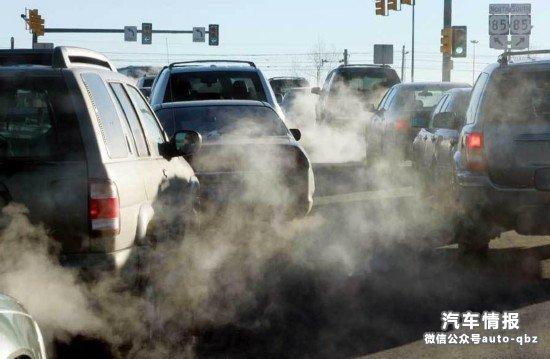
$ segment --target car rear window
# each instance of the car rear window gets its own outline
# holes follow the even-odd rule
[[[59,77],[11,77],[0,77],[0,157],[4,159],[18,159],[29,158],[33,159],[66,160],[80,159],[83,152],[81,137],[72,101],[63,78]]]
[[[493,80],[487,89],[487,95],[484,107],[485,116],[489,121],[510,122],[550,121],[550,71],[530,71],[510,70],[495,75]]]
[[[393,100],[391,106],[390,104],[391,109],[398,111],[430,111],[434,109],[448,89],[437,87],[427,87],[423,88],[402,88],[396,95]]]
[[[258,74],[254,72],[236,71],[213,71],[209,72],[194,72],[172,73],[164,97],[164,102],[192,101],[229,99],[266,101],[266,97]]]
[[[306,79],[300,78],[293,79],[274,79],[270,80],[270,84],[274,92],[278,94],[285,94],[289,90],[293,88],[304,87],[308,87],[309,83]]]
[[[347,69],[343,70],[337,75],[335,84],[337,89],[338,85],[345,85],[347,88],[361,92],[375,91],[381,88],[388,88],[400,82],[394,70],[389,69],[379,68],[358,68],[356,69]]]
[[[271,108],[260,106],[202,106],[198,107],[188,107],[173,109],[164,109],[158,112],[158,114],[163,126],[170,136],[176,131],[187,130],[197,131],[206,138],[214,138],[224,135],[232,135],[246,137],[271,136],[281,136],[287,134],[287,130],[283,123],[276,113]]]

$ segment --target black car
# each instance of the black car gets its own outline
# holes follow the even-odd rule
[[[366,140],[366,161],[369,165],[381,158],[401,160],[411,158],[412,144],[421,128],[427,127],[432,112],[446,92],[454,88],[463,88],[469,85],[461,83],[407,83],[393,86],[386,94],[376,109],[371,119],[367,124],[365,132]]]
[[[316,107],[316,122],[320,124],[337,125],[346,125],[350,122],[356,122],[360,116],[364,116],[364,110],[379,102],[386,91],[394,85],[401,82],[395,70],[386,65],[343,65],[329,72],[322,89],[318,87],[311,88],[312,93],[319,95],[319,100]]]
[[[454,154],[460,131],[465,122],[465,116],[468,106],[471,92],[471,88],[456,88],[446,92],[435,108],[431,116],[430,121],[427,127],[420,130],[413,143],[413,154],[412,159],[413,165],[421,175],[425,183],[427,189],[431,189],[433,193],[442,186],[446,186],[450,183],[451,173],[451,160]]]
[[[459,247],[465,252],[487,252],[490,239],[506,230],[513,230],[524,235],[550,235],[550,129],[550,60],[535,60],[527,62],[509,63],[509,53],[501,57],[499,64],[490,65],[481,73],[474,87],[466,117],[466,124],[461,131],[458,147],[454,157],[454,187],[462,212],[456,234]]]
[[[155,110],[168,134],[172,134],[184,129],[192,129],[202,134],[203,144],[200,152],[190,160],[201,183],[201,199],[204,204],[227,204],[236,203],[265,205],[271,208],[276,208],[291,216],[305,216],[310,210],[313,202],[314,182],[312,167],[307,155],[297,141],[301,138],[300,130],[288,129],[272,107],[266,102],[238,100],[210,100],[166,103],[156,106]]]
[[[300,77],[276,77],[268,79],[272,88],[280,103],[286,94],[290,89],[297,88],[309,87],[310,85],[308,80],[304,78]]]

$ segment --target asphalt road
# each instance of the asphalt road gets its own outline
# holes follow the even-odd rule
[[[268,258],[260,270],[262,279],[253,286],[254,304],[240,309],[236,318],[230,323],[199,328],[195,333],[194,350],[199,357],[255,357],[282,358],[310,357],[343,358],[371,355],[382,358],[403,357],[519,357],[544,357],[549,348],[545,342],[550,326],[547,321],[550,296],[550,237],[522,237],[510,232],[492,242],[489,257],[465,259],[459,256],[456,246],[440,246],[448,239],[443,214],[430,212],[430,208],[418,198],[407,167],[381,179],[375,178],[359,164],[316,166],[318,191],[314,212],[310,217],[318,221],[297,233],[293,251]],[[441,311],[520,311],[522,332],[540,336],[541,344],[533,347],[495,346],[449,346],[441,347],[427,346],[421,341],[425,332],[437,331],[441,324]],[[64,347],[59,355],[68,357],[77,353]]]

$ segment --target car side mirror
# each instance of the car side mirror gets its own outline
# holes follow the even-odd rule
[[[281,104],[283,100],[283,95],[278,93],[276,94],[275,95],[275,96],[277,103]]]
[[[301,137],[302,137],[301,132],[299,129],[289,129],[290,133],[292,134],[296,141],[300,141]]]
[[[314,87],[311,89],[311,93],[316,95],[320,95],[321,93],[321,88],[319,87]]]
[[[186,157],[195,154],[199,151],[202,146],[202,136],[198,133],[194,131],[185,130],[183,131],[179,131],[174,134],[170,142],[172,152],[174,156],[182,156]]]

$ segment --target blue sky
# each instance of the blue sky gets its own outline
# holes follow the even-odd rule
[[[314,77],[313,63],[309,54],[320,41],[328,51],[338,53],[330,56],[336,61],[341,58],[340,54],[346,47],[350,51],[352,63],[372,63],[372,48],[375,43],[394,44],[396,52],[394,67],[400,70],[401,64],[400,51],[403,44],[410,50],[411,38],[411,8],[405,5],[402,12],[393,12],[387,17],[374,16],[374,0],[300,0],[219,0],[199,1],[91,0],[87,1],[65,0],[20,1],[6,0],[0,17],[0,47],[8,48],[10,36],[16,37],[16,47],[30,47],[30,35],[25,31],[23,22],[19,16],[26,8],[38,8],[45,19],[47,27],[90,27],[121,28],[125,25],[140,26],[141,22],[152,22],[155,29],[190,29],[194,26],[208,26],[211,22],[220,24],[221,46],[213,48],[205,44],[193,44],[190,35],[153,35],[153,45],[147,46],[136,43],[124,43],[122,34],[47,34],[39,40],[64,45],[81,46],[104,52],[119,66],[144,64],[163,65],[169,60],[187,60],[212,57],[223,58],[254,59],[268,76],[295,74]],[[442,26],[443,0],[417,0],[416,80],[441,80],[440,30]],[[473,0],[453,0],[453,25],[468,25],[468,38],[480,40],[477,46],[477,70],[496,60],[498,52],[488,48],[488,8],[490,3],[507,1]],[[550,21],[550,0],[518,0],[513,3],[533,3],[533,26],[532,48],[550,48]],[[453,80],[472,82],[472,48],[470,43],[467,59],[456,59]],[[410,54],[408,54],[406,79],[410,79]],[[326,66],[324,70],[337,66],[335,62]]]

